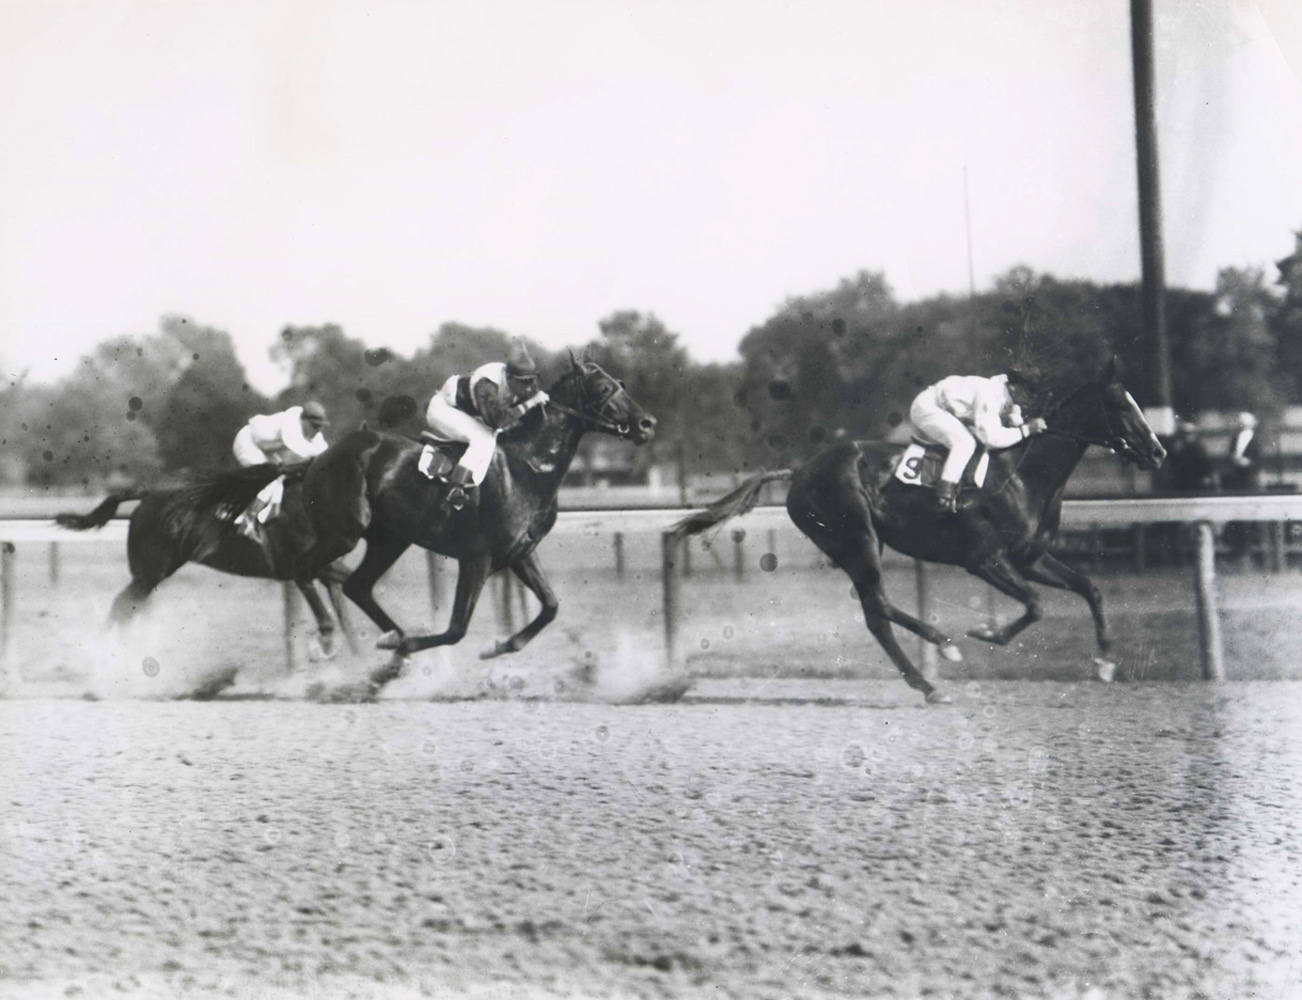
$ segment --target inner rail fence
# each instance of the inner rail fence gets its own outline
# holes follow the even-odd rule
[[[1139,498],[1065,501],[1061,525],[1065,532],[1100,540],[1107,532],[1134,531],[1137,552],[1145,553],[1145,533],[1155,525],[1173,526],[1193,540],[1193,569],[1202,656],[1202,676],[1209,681],[1226,679],[1215,579],[1217,527],[1232,523],[1252,523],[1258,539],[1268,539],[1268,561],[1277,572],[1286,568],[1291,522],[1302,522],[1302,494],[1221,496],[1186,498]],[[680,668],[681,577],[691,573],[690,548],[667,530],[691,509],[656,509],[561,511],[552,533],[611,537],[616,574],[623,575],[625,536],[652,533],[660,535],[662,611],[666,660],[671,668]],[[53,520],[33,518],[0,519],[0,656],[8,650],[15,604],[14,562],[18,545],[47,544],[51,582],[57,584],[60,572],[59,545],[91,542],[126,544],[128,518],[119,516],[95,532],[75,532],[58,526]],[[767,537],[770,553],[774,548],[774,532],[791,526],[784,506],[764,506],[732,520],[712,545],[713,556],[721,563],[719,539],[730,539],[733,547],[732,570],[740,580],[747,572],[746,540]],[[285,583],[286,665],[294,667],[292,631],[297,595],[292,584]],[[915,563],[919,617],[930,615],[929,580],[925,563]],[[509,621],[512,616],[511,575],[503,573],[495,593],[500,615]],[[437,557],[426,553],[431,603],[440,603],[441,584]],[[934,648],[921,642],[924,671],[935,671]],[[1136,569],[1143,570],[1146,555],[1136,556]]]

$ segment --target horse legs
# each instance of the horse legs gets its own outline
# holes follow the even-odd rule
[[[323,657],[329,658],[334,654],[335,648],[334,638],[335,624],[316,587],[314,580],[295,580],[296,586],[307,602],[315,618],[318,629],[318,639]]]
[[[448,629],[441,633],[424,636],[412,636],[404,638],[395,647],[401,655],[436,646],[456,644],[464,637],[491,567],[491,557],[487,554],[463,557],[460,561],[453,607]]]
[[[1111,634],[1104,614],[1101,594],[1096,586],[1082,573],[1065,564],[1049,553],[1043,553],[1035,560],[1019,567],[1028,578],[1036,582],[1077,593],[1088,603],[1094,621],[1098,654],[1095,658],[1096,673],[1100,680],[1110,681],[1116,668],[1108,655],[1112,644]]]
[[[150,583],[133,577],[132,581],[116,596],[111,607],[108,625],[125,626],[137,612],[157,587],[157,583]]]
[[[480,659],[490,659],[505,654],[519,651],[556,617],[559,603],[541,570],[534,550],[512,564],[511,569],[517,576],[538,598],[542,606],[537,617],[515,634],[480,654]]]
[[[330,564],[320,573],[319,578],[325,585],[330,603],[338,622],[339,628],[351,653],[356,654],[361,651],[350,622],[341,587],[352,571],[341,562],[336,561]]]
[[[984,624],[967,632],[970,637],[1002,646],[1008,643],[1022,631],[1040,619],[1038,596],[1003,552],[996,552],[977,565],[967,567],[968,572],[984,580],[1006,595],[1014,598],[1023,603],[1025,610],[1023,616],[998,630]]]
[[[884,594],[878,542],[865,503],[861,510],[856,508],[848,512],[852,518],[837,518],[842,522],[836,532],[825,527],[827,518],[801,518],[796,524],[848,574],[856,589],[868,629],[883,647],[909,686],[923,692],[930,703],[944,703],[950,699],[932,685],[913,664],[894,638],[891,624],[896,623],[940,647],[942,654],[949,660],[962,659],[957,646],[943,633],[891,604]]]
[[[373,588],[375,584],[410,546],[409,542],[376,533],[367,539],[366,553],[360,564],[347,578],[343,584],[343,593],[359,607],[384,633],[377,645],[381,648],[394,648],[403,635],[402,631],[373,598]]]

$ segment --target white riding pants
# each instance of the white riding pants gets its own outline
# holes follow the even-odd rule
[[[496,446],[497,431],[493,430],[476,417],[452,406],[441,394],[436,394],[429,403],[426,414],[426,423],[433,432],[446,439],[467,442],[468,446],[459,463],[471,472],[473,483],[477,486],[482,484],[491,464]]]
[[[910,409],[910,419],[915,428],[928,438],[945,446],[948,450],[941,473],[942,480],[957,484],[976,450],[977,442],[964,423],[937,403],[933,389],[929,387],[916,397]]]

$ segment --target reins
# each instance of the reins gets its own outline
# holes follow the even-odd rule
[[[592,414],[583,409],[575,409],[550,399],[544,406],[550,406],[562,413],[581,420],[594,429],[605,431],[619,437],[627,437],[630,427],[626,424],[618,424],[602,416]],[[579,380],[581,406],[587,405],[587,391],[583,379],[587,372],[578,368],[567,378],[563,378],[554,389],[568,381]],[[611,394],[603,408],[624,391],[621,386],[619,391]]]

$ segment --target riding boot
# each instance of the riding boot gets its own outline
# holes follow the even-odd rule
[[[463,466],[457,465],[448,476],[450,487],[444,499],[444,505],[452,510],[460,510],[469,502],[471,493],[475,488],[471,472]]]
[[[950,513],[956,513],[957,506],[958,484],[944,480],[940,480],[937,485],[937,507],[941,512]]]

